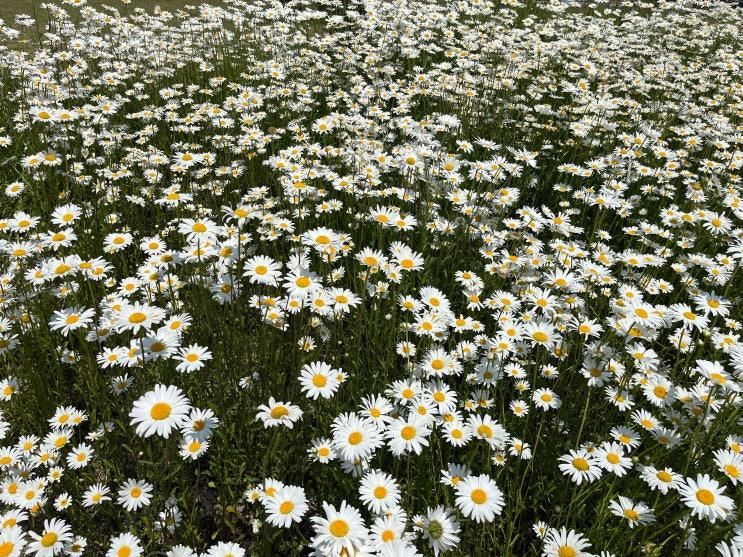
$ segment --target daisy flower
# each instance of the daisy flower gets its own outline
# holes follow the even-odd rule
[[[209,444],[208,440],[201,440],[186,435],[181,442],[180,447],[180,454],[183,459],[187,459],[196,460],[208,450]]]
[[[333,369],[330,365],[324,362],[313,362],[304,365],[300,373],[300,382],[302,386],[302,391],[305,392],[307,397],[316,400],[319,396],[327,399],[332,398],[340,385],[337,379],[337,370]]]
[[[129,557],[138,557],[142,555],[144,551],[138,538],[129,533],[123,533],[117,536],[116,536],[111,539],[108,551],[106,553],[106,557],[120,557],[124,556]]]
[[[0,555],[4,555],[6,557],[19,557],[23,554],[23,550],[27,543],[27,538],[26,534],[20,526],[14,525],[15,526],[4,527],[0,532]]]
[[[579,485],[585,481],[591,483],[601,477],[601,469],[596,463],[593,456],[584,450],[572,450],[567,454],[562,456],[557,460],[560,462],[559,468],[563,474],[568,476],[570,480]]]
[[[89,487],[84,493],[82,497],[82,503],[84,507],[89,507],[99,505],[106,501],[112,500],[108,495],[110,490],[105,484],[97,483]]]
[[[153,488],[149,483],[132,479],[127,479],[118,491],[117,503],[121,505],[128,511],[133,511],[150,504]]]
[[[87,327],[92,321],[95,314],[94,309],[76,308],[71,308],[60,311],[54,311],[54,317],[50,322],[50,326],[51,330],[60,330],[63,335],[67,336],[72,331],[83,327]]]
[[[262,420],[265,428],[279,425],[283,425],[289,428],[293,428],[293,424],[301,418],[303,413],[299,407],[291,404],[277,401],[271,396],[267,405],[260,405],[255,419]]]
[[[683,502],[692,510],[692,515],[701,518],[706,518],[710,523],[714,523],[719,519],[725,519],[735,508],[733,500],[723,494],[725,487],[721,487],[717,481],[712,479],[707,475],[698,474],[696,480],[689,478],[679,484],[678,489]]]
[[[69,525],[64,520],[56,519],[44,520],[44,527],[41,533],[29,532],[32,541],[28,545],[27,549],[38,557],[52,557],[61,552],[65,544],[71,541],[73,536]]]
[[[312,460],[325,464],[336,458],[335,452],[332,446],[332,439],[321,438],[323,439],[316,439],[312,441],[312,446],[307,451]]]
[[[131,419],[131,425],[136,425],[137,434],[144,437],[149,437],[154,434],[168,438],[172,430],[178,428],[186,417],[190,409],[190,403],[183,393],[178,387],[159,385],[135,401],[133,408],[129,415]]]
[[[669,489],[677,489],[679,485],[683,480],[683,477],[669,468],[660,469],[650,466],[645,466],[640,469],[640,474],[643,480],[650,486],[651,490],[658,490],[664,495],[668,493]]]
[[[380,471],[370,471],[365,475],[360,484],[359,491],[361,500],[372,513],[379,514],[385,512],[390,509],[397,506],[400,500],[400,491],[397,483],[392,476]]]
[[[478,522],[492,522],[496,515],[500,515],[505,502],[502,493],[493,480],[485,474],[478,476],[470,476],[461,481],[456,488],[456,503],[465,517],[471,518]]]
[[[655,521],[655,516],[649,507],[645,504],[641,502],[636,503],[627,497],[619,496],[617,500],[612,500],[609,505],[609,508],[613,514],[627,520],[630,528],[634,528],[635,526],[648,524]]]
[[[545,537],[543,549],[542,553],[542,557],[589,557],[590,554],[585,550],[589,548],[590,544],[586,538],[581,534],[563,527],[559,530],[554,529],[550,529]]]
[[[384,434],[388,440],[388,444],[392,453],[397,456],[406,453],[411,453],[420,454],[424,446],[428,446],[429,443],[427,438],[431,431],[429,427],[429,421],[415,412],[411,412],[407,419],[398,419],[394,420],[387,425],[387,429]]]
[[[337,452],[342,455],[345,460],[350,461],[368,458],[383,442],[382,436],[375,423],[367,419],[360,417],[353,413],[339,415],[332,423],[333,445]]]
[[[327,503],[323,502],[324,517],[313,517],[312,521],[315,534],[311,542],[312,546],[323,555],[339,555],[343,550],[350,555],[355,554],[355,547],[363,546],[367,539],[368,531],[358,510],[343,501],[339,509]]]
[[[176,371],[183,373],[190,373],[204,367],[206,361],[212,359],[212,354],[206,347],[202,347],[196,344],[191,345],[180,349],[178,355],[177,359],[179,362],[176,367]]]
[[[286,485],[277,490],[273,497],[263,501],[268,516],[267,520],[270,524],[284,528],[288,528],[294,522],[300,522],[308,508],[304,490],[299,487]]]
[[[458,534],[461,529],[459,524],[456,520],[453,510],[442,506],[438,506],[434,508],[428,508],[418,529],[422,531],[424,537],[433,551],[436,557],[441,553],[454,549],[460,541]]]

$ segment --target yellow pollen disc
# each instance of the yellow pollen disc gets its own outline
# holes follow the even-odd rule
[[[402,428],[401,433],[401,437],[406,440],[410,440],[414,438],[416,434],[416,430],[414,427],[410,426],[406,426]]]
[[[283,417],[288,415],[289,413],[288,409],[284,406],[277,406],[270,410],[272,411],[270,413],[272,419],[279,419]]]
[[[625,509],[623,512],[624,517],[632,521],[634,521],[638,520],[639,516],[638,512],[633,509]]]
[[[373,493],[375,498],[378,499],[384,499],[387,495],[387,489],[383,486],[379,486],[374,489]]]
[[[40,544],[44,547],[52,547],[56,543],[58,538],[58,534],[54,532],[47,532],[42,536],[40,540]]]
[[[698,501],[704,505],[708,506],[713,504],[715,500],[715,496],[710,490],[704,489],[699,489],[696,493],[696,497]]]
[[[147,317],[145,313],[141,312],[135,312],[130,315],[128,319],[130,323],[139,324],[145,321]]]
[[[163,420],[167,419],[170,415],[172,410],[171,406],[167,403],[163,402],[158,402],[151,407],[150,414],[151,418],[155,420]]]
[[[725,473],[732,478],[736,478],[740,477],[740,470],[736,466],[728,464],[724,466]]]
[[[580,471],[585,471],[589,470],[589,464],[587,460],[579,457],[572,460],[573,467]]]
[[[661,481],[665,483],[669,483],[672,482],[672,478],[671,474],[665,471],[662,470],[657,472],[656,477]]]
[[[341,538],[344,537],[348,534],[350,529],[348,523],[344,520],[340,519],[336,519],[329,524],[329,530],[331,534],[335,537]]]
[[[492,429],[488,426],[484,424],[481,424],[477,429],[477,433],[481,436],[486,438],[490,438],[493,434]]]
[[[476,504],[481,505],[485,503],[488,499],[487,494],[483,489],[477,488],[472,491],[470,496],[472,501]]]
[[[356,431],[352,432],[348,437],[348,443],[354,446],[357,445],[362,441],[363,437],[361,433]]]

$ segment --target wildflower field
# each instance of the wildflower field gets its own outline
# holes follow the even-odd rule
[[[743,10],[721,1],[381,0],[229,0],[193,5],[66,0],[34,6],[34,16],[6,14],[0,29],[0,556],[174,557],[323,556],[331,557],[500,556],[514,557],[743,556],[743,70]]]

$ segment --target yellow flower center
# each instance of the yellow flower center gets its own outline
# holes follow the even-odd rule
[[[153,420],[163,420],[167,419],[170,415],[172,410],[171,406],[167,403],[163,402],[158,402],[151,407],[150,415]]]
[[[662,399],[666,398],[666,397],[668,393],[667,389],[662,386],[659,385],[659,386],[654,387],[653,392],[655,396]]]
[[[713,493],[709,490],[705,489],[699,489],[696,493],[696,497],[698,501],[704,505],[708,506],[712,505],[715,501],[715,497]]]
[[[284,417],[288,415],[289,413],[288,409],[284,406],[279,405],[273,408],[270,413],[272,419],[279,419]]]
[[[480,505],[485,504],[488,498],[487,493],[482,488],[477,488],[472,491],[470,496],[472,501],[476,504]]]
[[[58,538],[58,534],[54,532],[47,532],[42,536],[40,540],[40,544],[44,547],[52,547],[57,542]]]
[[[638,520],[639,516],[639,515],[637,511],[633,509],[625,509],[623,512],[624,517],[630,520],[630,521],[634,521]]]
[[[130,315],[128,319],[130,323],[139,324],[145,321],[147,317],[145,313],[141,312],[135,312]]]
[[[589,464],[587,460],[583,458],[579,457],[574,459],[573,459],[572,463],[575,469],[584,472],[588,470],[589,470]]]
[[[362,442],[363,437],[361,433],[357,431],[354,431],[356,432],[352,432],[348,437],[348,440],[349,444],[353,445],[357,445]]]
[[[341,538],[346,536],[349,532],[350,529],[348,523],[344,520],[340,519],[336,519],[330,523],[329,528],[330,533],[335,537]]]

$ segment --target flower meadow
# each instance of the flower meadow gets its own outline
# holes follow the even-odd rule
[[[743,555],[743,302],[743,11],[723,2],[304,0],[232,0],[168,10],[143,2],[116,7],[65,0],[0,25],[0,556],[235,557],[282,555],[411,557],[431,555],[581,557]]]

